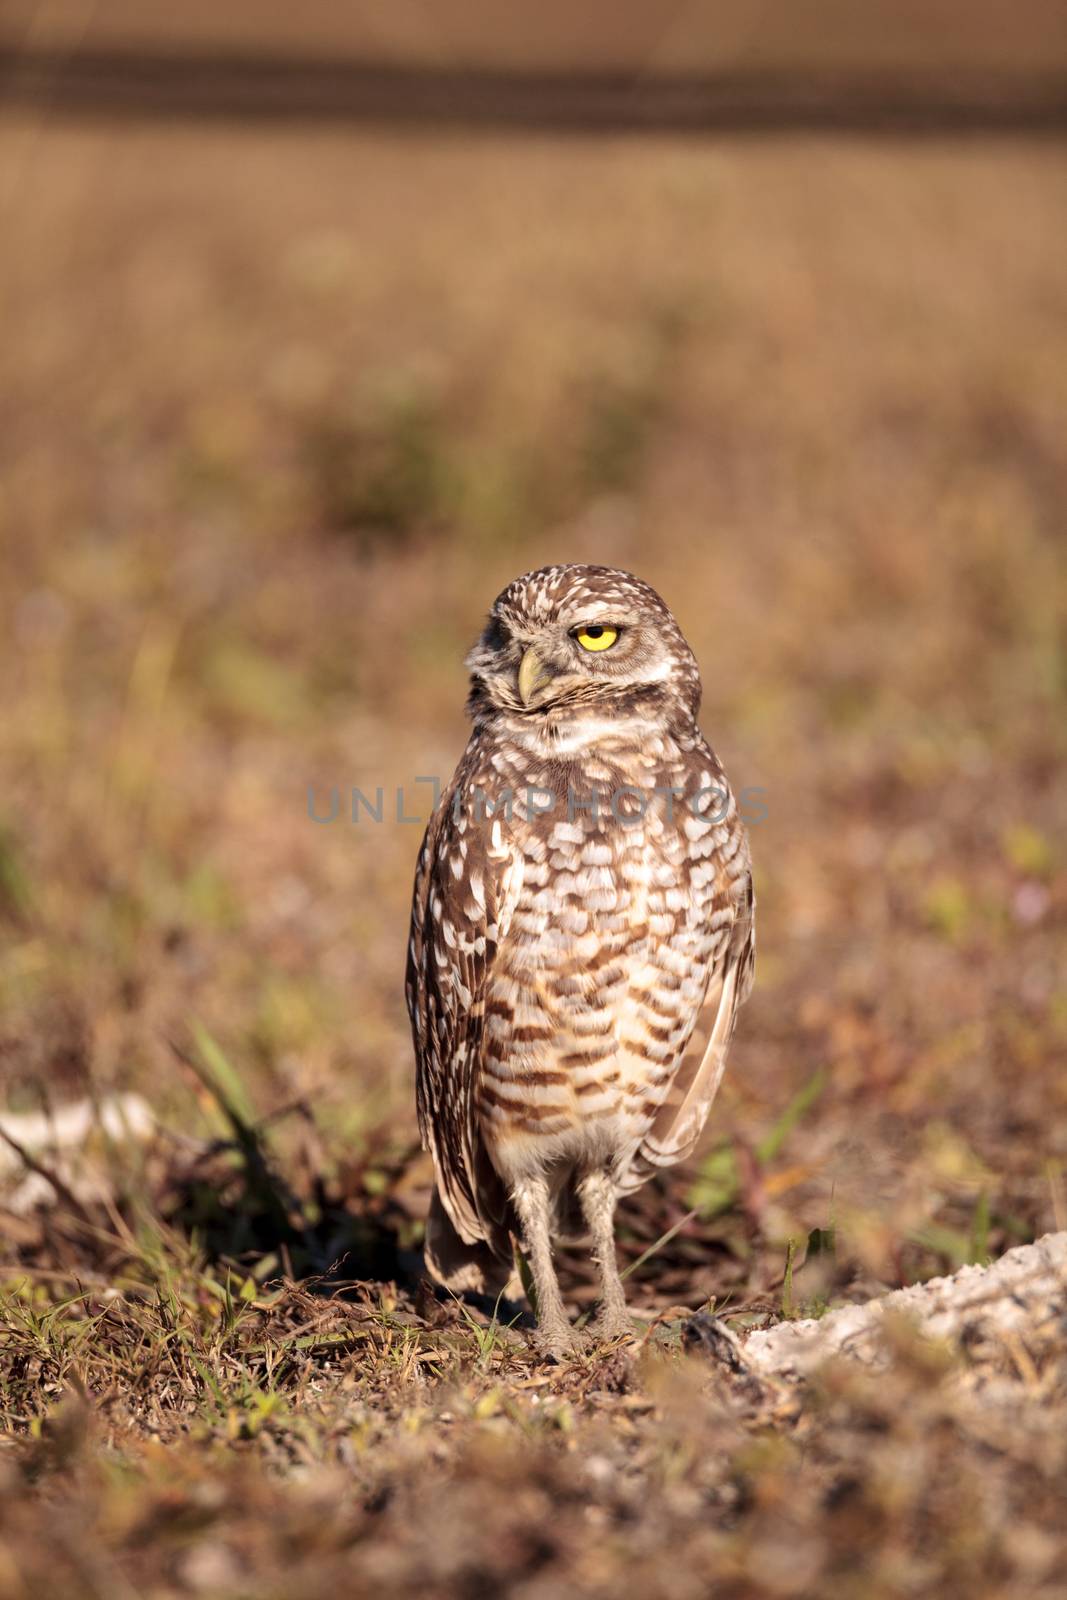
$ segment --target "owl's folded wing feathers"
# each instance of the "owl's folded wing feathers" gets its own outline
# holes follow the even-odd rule
[[[417,1056],[417,1106],[422,1141],[433,1157],[440,1207],[435,1209],[438,1240],[446,1217],[458,1237],[457,1246],[487,1243],[495,1257],[511,1259],[507,1200],[478,1135],[475,1113],[475,1086],[481,1051],[486,979],[517,900],[522,871],[522,858],[502,841],[500,825],[472,824],[469,818],[454,812],[450,792],[432,818],[420,854],[415,881],[406,991]]]

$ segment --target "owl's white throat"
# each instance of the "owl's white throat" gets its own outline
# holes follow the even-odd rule
[[[542,759],[574,757],[586,753],[638,750],[647,751],[650,745],[663,746],[666,734],[662,715],[651,718],[642,714],[603,716],[586,712],[582,714],[551,713],[541,718],[513,717],[507,719],[509,736],[524,749]]]

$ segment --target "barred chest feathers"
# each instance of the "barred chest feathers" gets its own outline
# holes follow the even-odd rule
[[[592,1161],[607,1162],[619,1188],[626,1188],[631,1163],[666,1099],[676,1067],[693,1034],[714,965],[728,942],[735,913],[732,888],[748,869],[736,808],[717,761],[698,736],[684,748],[660,730],[634,745],[634,729],[584,729],[579,718],[556,745],[568,753],[543,762],[522,747],[471,751],[470,779],[461,787],[456,834],[460,891],[468,860],[478,862],[479,830],[488,830],[487,846],[510,853],[513,864],[508,921],[499,927],[496,959],[486,985],[480,1066],[474,1078],[475,1113],[494,1166],[507,1182],[546,1165],[561,1173]]]

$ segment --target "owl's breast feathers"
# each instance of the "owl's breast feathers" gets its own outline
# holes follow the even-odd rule
[[[565,729],[546,751],[477,727],[453,781],[427,829],[416,876],[407,987],[418,1061],[418,1107],[424,1143],[433,1152],[441,1201],[461,1239],[503,1252],[510,1222],[504,1187],[528,1171],[594,1159],[610,1162],[619,1190],[636,1187],[654,1169],[686,1158],[700,1134],[721,1076],[736,1011],[751,985],[754,941],[751,873],[745,832],[719,763],[693,724],[679,732],[627,723],[616,730],[607,724],[569,749]]]

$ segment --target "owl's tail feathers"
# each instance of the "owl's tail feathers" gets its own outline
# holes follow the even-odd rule
[[[468,1243],[458,1233],[435,1187],[426,1227],[424,1254],[426,1268],[435,1281],[456,1294],[475,1293],[495,1299],[501,1296],[511,1299],[521,1298],[522,1288],[515,1267],[510,1237],[505,1229],[490,1242],[483,1240]]]

